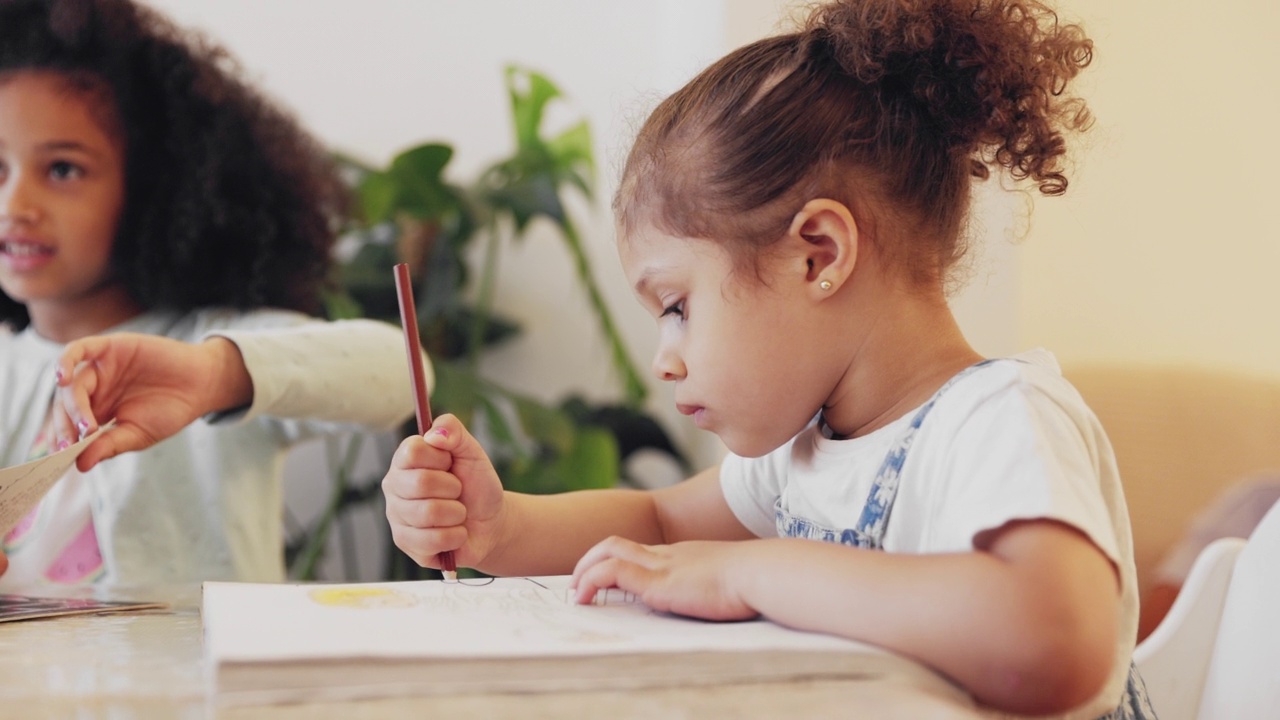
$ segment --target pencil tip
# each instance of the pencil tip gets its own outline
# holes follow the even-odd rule
[[[456,583],[458,580],[456,571],[452,571],[444,570],[442,573],[444,582],[452,582]]]

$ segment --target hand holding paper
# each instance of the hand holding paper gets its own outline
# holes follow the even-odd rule
[[[101,436],[114,426],[113,422],[105,425],[82,440],[62,450],[30,462],[0,470],[0,537],[7,534],[67,471],[80,455]]]
[[[122,453],[144,449],[172,435],[204,415],[249,404],[252,398],[252,384],[235,344],[223,338],[214,338],[195,345],[158,336],[123,333],[82,339],[68,345],[59,361],[59,385],[54,407],[54,427],[60,441],[74,441],[98,428],[98,417],[115,417],[117,429],[88,447],[77,459],[77,467],[84,472],[100,461]]]

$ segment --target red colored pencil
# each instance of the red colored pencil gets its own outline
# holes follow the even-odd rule
[[[423,436],[431,427],[432,420],[427,383],[422,363],[416,308],[412,292],[412,284],[407,263],[400,263],[394,266],[396,288],[411,378],[413,386],[418,433]],[[444,578],[449,581],[456,581],[457,577],[455,559],[452,551],[443,551],[438,557]]]

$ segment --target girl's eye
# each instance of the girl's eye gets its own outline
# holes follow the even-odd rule
[[[79,166],[67,161],[55,161],[50,165],[49,172],[50,177],[59,180],[66,180],[75,179],[83,176],[83,170]]]
[[[661,317],[665,317],[669,315],[673,315],[681,319],[685,318],[685,312],[684,308],[685,304],[683,300],[682,300],[665,308],[662,313]]]

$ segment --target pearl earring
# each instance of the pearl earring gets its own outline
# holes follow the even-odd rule
[[[823,279],[825,280],[820,281],[819,285],[820,289],[826,291],[831,289],[832,285],[831,281]]]

